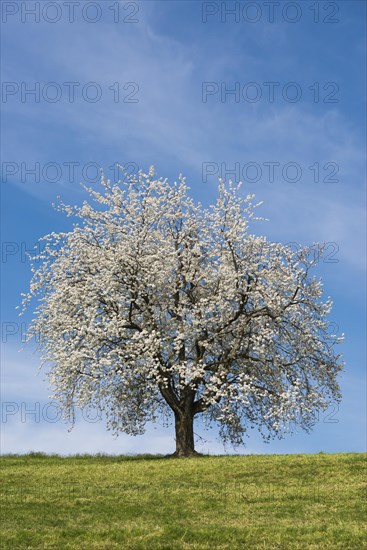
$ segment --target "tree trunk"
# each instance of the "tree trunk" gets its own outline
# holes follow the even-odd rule
[[[195,451],[194,446],[194,436],[193,425],[194,415],[190,410],[185,412],[175,413],[175,422],[176,444],[176,450],[173,456],[180,457],[198,456],[200,454]]]

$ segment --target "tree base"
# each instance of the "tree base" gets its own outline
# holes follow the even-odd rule
[[[166,455],[166,458],[189,458],[200,457],[207,456],[194,450],[188,450],[186,451],[176,451],[172,454]]]

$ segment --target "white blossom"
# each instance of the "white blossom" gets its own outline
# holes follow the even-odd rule
[[[314,424],[316,411],[340,396],[336,377],[343,364],[332,348],[343,339],[328,334],[331,300],[322,301],[322,284],[310,273],[316,264],[313,246],[294,250],[279,243],[272,243],[249,232],[249,222],[254,219],[253,195],[244,196],[237,185],[220,181],[217,202],[208,209],[190,199],[184,177],[172,186],[164,179],[156,177],[152,166],[147,174],[141,172],[115,185],[101,177],[102,192],[84,187],[91,198],[79,207],[59,204],[58,209],[81,220],[70,232],[52,233],[43,237],[45,249],[34,257],[33,275],[29,293],[23,295],[24,307],[35,297],[38,303],[30,335],[41,334],[42,361],[47,364],[50,382],[67,418],[73,420],[74,406],[94,406],[105,411],[109,429],[135,434],[142,433],[146,422],[171,408],[176,415],[187,409],[192,416],[203,414],[209,421],[219,421],[222,436],[235,444],[241,443],[248,427],[258,426],[265,437],[283,434],[293,422],[307,430]]]

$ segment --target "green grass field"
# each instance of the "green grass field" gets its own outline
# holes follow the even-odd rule
[[[1,548],[14,550],[27,548],[68,549],[231,549],[301,549],[305,548],[354,549],[367,548],[364,526],[366,519],[365,469],[366,454],[271,455],[223,456],[188,459],[175,459],[153,456],[82,456],[70,457],[44,456],[37,454],[20,456],[5,456],[1,458]]]

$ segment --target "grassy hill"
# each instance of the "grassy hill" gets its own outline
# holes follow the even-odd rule
[[[364,491],[366,454],[352,454],[215,456],[190,459],[172,459],[156,456],[78,456],[66,458],[35,454],[19,456],[5,456],[1,458],[1,548],[12,550],[30,548],[69,549],[226,549],[359,549],[367,547],[363,524],[366,519],[366,496]]]

